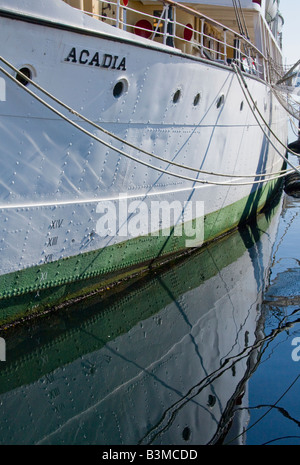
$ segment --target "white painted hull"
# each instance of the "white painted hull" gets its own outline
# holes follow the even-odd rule
[[[56,0],[53,4],[52,23],[56,21],[57,8],[70,13],[70,23],[73,28],[55,27],[49,23],[41,24],[0,16],[0,36],[3,47],[1,55],[18,68],[28,65],[39,85],[90,120],[137,147],[179,164],[211,172],[240,175],[241,179],[220,177],[197,173],[160,161],[129,147],[85,123],[37,91],[47,101],[73,121],[115,147],[159,169],[204,181],[204,184],[180,178],[145,166],[98,142],[62,119],[5,76],[5,100],[0,102],[1,162],[0,200],[1,262],[0,276],[93,251],[102,250],[106,247],[133,238],[128,234],[105,235],[99,233],[101,204],[109,199],[117,202],[120,195],[127,196],[129,201],[142,200],[150,211],[152,200],[203,203],[205,216],[218,213],[244,200],[246,213],[248,196],[266,184],[251,184],[252,179],[242,175],[280,171],[283,160],[271,145],[255,119],[233,70],[223,65],[185,56],[174,49],[158,44],[151,46],[142,38],[135,44],[126,32],[118,31],[121,40],[110,38],[107,25],[92,20],[100,35],[80,34],[78,28],[83,14]],[[286,116],[266,84],[254,77],[247,77],[247,83],[258,107],[280,140],[287,141]],[[231,217],[212,233],[206,231],[205,242],[239,224],[241,211],[232,207]],[[128,91],[116,99],[113,95],[114,86],[121,78]],[[173,97],[178,88],[181,93],[178,103],[173,103]],[[109,56],[114,57],[110,67],[105,67]],[[223,95],[225,100],[218,109],[217,102]],[[192,104],[197,94],[201,97],[197,105]],[[239,182],[244,185],[230,186],[225,183]],[[52,19],[50,7],[45,18]],[[17,27],[18,34],[13,35],[12,30]],[[18,4],[23,2],[14,1],[11,8]],[[282,146],[274,142],[283,154]],[[264,202],[257,202],[260,209]]]

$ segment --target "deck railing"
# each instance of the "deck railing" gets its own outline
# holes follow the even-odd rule
[[[125,30],[139,36],[179,49],[184,53],[197,56],[229,66],[233,60],[244,72],[255,75],[269,82],[272,78],[269,68],[269,59],[257,48],[252,44],[248,38],[201,13],[183,4],[179,4],[171,0],[156,1],[157,6],[153,12],[153,1],[150,6],[145,2],[122,0],[98,0],[97,5],[88,11],[84,9],[85,0],[80,0],[80,8],[88,14],[114,26]],[[65,0],[72,4],[72,0]]]

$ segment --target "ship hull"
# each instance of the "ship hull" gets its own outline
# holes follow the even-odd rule
[[[157,44],[150,45],[144,40],[133,41],[125,32],[118,32],[120,37],[110,36],[108,26],[97,21],[96,31],[85,24],[85,34],[80,27],[82,13],[64,5],[75,17],[68,27],[51,18],[51,7],[39,24],[28,14],[0,11],[1,43],[9,43],[9,53],[4,57],[18,69],[28,68],[33,79],[56,98],[55,102],[31,85],[19,86],[5,74],[1,75],[3,91],[0,109],[1,127],[1,165],[0,202],[1,256],[0,293],[3,309],[11,307],[5,303],[21,296],[30,295],[29,312],[42,306],[39,293],[48,288],[47,306],[111,283],[120,278],[145,269],[151,264],[167,260],[174,255],[203,245],[233,229],[260,211],[279,185],[278,180],[260,182],[255,174],[278,172],[283,166],[283,148],[276,140],[271,144],[264,131],[272,129],[283,142],[287,137],[286,115],[274,98],[267,84],[254,76],[246,77],[248,87],[269,126],[259,127],[233,69],[222,64],[184,55],[176,49]],[[2,320],[17,315],[18,311],[3,310]],[[73,114],[57,102],[62,102],[78,113]],[[15,76],[8,66],[3,65],[4,70]],[[17,26],[19,35],[11,34]],[[233,175],[227,178],[214,173]],[[28,90],[39,96],[39,101]]]

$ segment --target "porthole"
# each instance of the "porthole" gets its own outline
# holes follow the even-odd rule
[[[179,89],[174,93],[173,98],[173,103],[177,103],[179,101],[181,94],[181,90]]]
[[[20,72],[27,77],[27,78],[32,79],[32,74],[31,70],[27,67],[23,67],[19,69]],[[16,78],[22,85],[27,86],[29,83],[29,81],[19,73],[17,73]]]
[[[127,79],[123,79],[125,78],[118,80],[115,84],[113,88],[113,96],[116,98],[118,98],[126,92],[128,91],[128,83]]]
[[[124,85],[122,81],[121,81],[117,83],[116,83],[113,90],[113,94],[115,98],[117,98],[121,96],[123,92]]]
[[[210,407],[213,407],[215,405],[216,401],[216,397],[213,395],[209,394],[208,399],[208,404],[206,404]]]
[[[199,93],[197,94],[196,95],[194,99],[193,104],[195,106],[197,106],[199,103],[201,98],[201,94]]]
[[[224,102],[225,98],[223,94],[218,98],[217,103],[216,105],[218,109],[219,108],[224,104]]]
[[[189,427],[185,427],[182,432],[182,438],[186,441],[188,441],[189,440],[191,435],[191,431]]]

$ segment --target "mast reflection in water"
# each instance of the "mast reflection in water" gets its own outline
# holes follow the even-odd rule
[[[259,216],[256,224],[251,224],[197,252],[175,262],[172,267],[148,275],[117,296],[105,299],[95,296],[75,304],[71,307],[1,332],[7,343],[6,362],[0,365],[0,443],[5,444],[100,444],[104,445],[133,444],[174,445],[245,443],[244,432],[249,422],[248,397],[248,380],[256,367],[264,335],[264,322],[261,311],[262,296],[267,280],[280,211],[281,200],[272,210]]]

